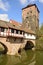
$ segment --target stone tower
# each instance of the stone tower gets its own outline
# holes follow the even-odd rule
[[[34,31],[36,31],[36,29],[39,29],[39,11],[37,6],[35,5],[37,4],[31,4],[29,5],[24,8],[22,8],[22,18],[23,22],[22,23],[22,27],[26,29],[30,29]]]

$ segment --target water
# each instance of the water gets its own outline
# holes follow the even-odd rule
[[[30,50],[26,51],[24,49],[21,53],[21,55],[19,57],[17,56],[3,55],[0,55],[0,65],[43,65],[43,51],[34,51],[34,52]]]

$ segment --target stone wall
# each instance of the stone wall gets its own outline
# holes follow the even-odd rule
[[[34,6],[30,6],[32,7],[28,7],[22,10],[22,16],[23,20],[22,24],[23,28],[30,29],[34,31],[36,31],[36,28],[39,29],[39,12],[38,12],[36,7]]]
[[[1,42],[5,45],[7,45],[5,46],[9,49],[8,50],[7,54],[14,55],[17,53],[18,53],[18,51],[22,44],[20,41],[22,41],[20,39],[16,39],[16,43],[14,39],[15,38],[0,38],[0,42]]]
[[[11,55],[15,55],[15,54],[19,52],[17,51],[21,48],[24,48],[26,44],[27,41],[32,41],[35,46],[35,41],[33,40],[22,39],[22,40],[17,38],[15,43],[15,38],[5,38],[1,37],[3,38],[0,37],[0,42],[1,42],[5,45],[7,45],[5,46],[9,49],[8,50],[7,54]],[[21,43],[21,41],[22,41],[22,42]]]

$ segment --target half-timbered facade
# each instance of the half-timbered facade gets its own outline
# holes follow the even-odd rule
[[[18,53],[18,50],[22,48],[28,49],[27,48],[31,48],[29,47],[29,44],[33,50],[36,44],[35,44],[35,40],[36,40],[36,32],[35,31],[36,31],[36,29],[38,29],[39,28],[39,11],[37,7],[36,4],[28,5],[28,6],[22,9],[22,18],[23,18],[23,20],[22,23],[19,23],[13,20],[11,20],[9,22],[3,21],[3,20],[0,20],[0,43],[3,43],[7,48],[8,51],[7,51],[7,54],[10,54],[10,55],[15,55],[16,53]],[[31,45],[33,43],[33,45]],[[34,15],[33,15],[34,12]],[[31,17],[30,14],[31,14]],[[25,47],[28,46],[28,47]],[[35,17],[35,19],[34,18]],[[34,17],[33,16],[34,16]],[[36,17],[35,16],[36,16]],[[33,17],[33,18],[32,18]],[[31,20],[32,19],[32,20]],[[27,44],[27,45],[26,45]]]

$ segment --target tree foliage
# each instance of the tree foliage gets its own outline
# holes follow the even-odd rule
[[[39,50],[43,50],[43,23],[40,28],[36,33],[37,33],[36,45],[36,48],[41,49]]]

